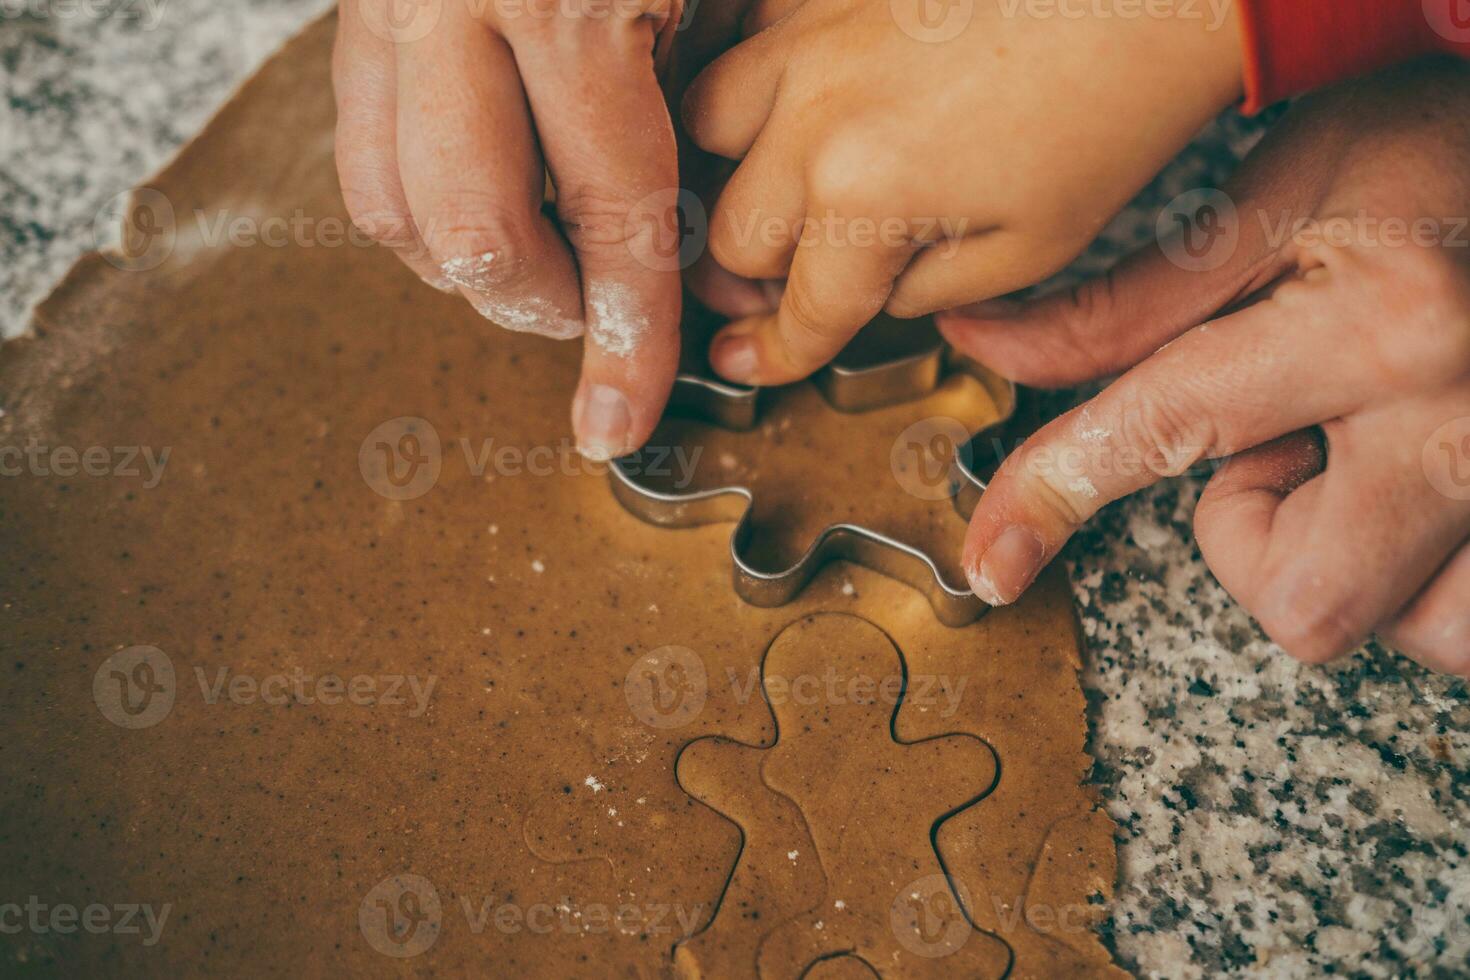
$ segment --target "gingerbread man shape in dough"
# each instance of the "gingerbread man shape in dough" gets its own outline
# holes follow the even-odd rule
[[[883,976],[1002,976],[1010,965],[1010,948],[999,938],[974,928],[964,910],[965,884],[948,878],[931,841],[938,822],[980,801],[995,785],[999,770],[994,752],[981,739],[957,733],[905,744],[894,737],[894,723],[908,683],[903,658],[887,635],[865,620],[844,613],[812,614],[786,628],[769,648],[762,669],[762,689],[775,714],[777,735],[773,745],[751,746],[718,737],[695,740],[681,753],[676,770],[684,790],[737,824],[745,837],[740,857],[711,925],[678,947],[675,960],[682,976],[800,977],[817,963],[842,955],[860,958]]]

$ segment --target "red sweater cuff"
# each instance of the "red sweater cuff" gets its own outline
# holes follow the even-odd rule
[[[1245,112],[1254,113],[1282,98],[1430,53],[1447,52],[1470,58],[1470,5],[1464,0],[1241,0],[1245,53]]]

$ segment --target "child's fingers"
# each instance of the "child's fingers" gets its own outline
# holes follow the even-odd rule
[[[785,61],[789,30],[784,24],[782,29],[762,32],[735,46],[704,68],[686,90],[681,109],[685,131],[694,143],[707,152],[731,159],[741,159],[749,151],[764,127],[775,103]]]
[[[802,171],[802,147],[793,140],[802,132],[781,123],[779,108],[771,126],[761,134],[747,157],[741,161],[719,194],[709,220],[708,249],[720,265],[737,275],[751,279],[773,279],[787,277],[801,236],[831,233],[830,222],[806,221],[808,200],[802,180],[797,177]]]
[[[770,280],[755,280],[739,276],[723,268],[706,249],[685,272],[685,284],[691,294],[712,311],[726,317],[735,318],[773,312],[779,304],[781,282]]]
[[[729,324],[717,334],[710,347],[710,361],[715,370],[730,380],[753,385],[780,385],[806,377],[833,359],[860,329],[882,310],[893,280],[911,256],[911,251],[877,244],[864,247],[819,240],[798,248],[776,313],[748,317]]]
[[[372,0],[341,0],[333,58],[333,79],[337,105],[336,160],[344,202],[355,225],[374,240],[395,253],[424,280],[440,289],[447,288],[436,263],[431,259],[413,221],[400,178],[396,147],[397,75],[393,42],[369,31],[362,4]]]
[[[582,306],[576,271],[567,244],[541,209],[545,189],[544,167],[531,126],[514,57],[502,39],[469,17],[458,5],[446,4],[438,27],[419,40],[397,44],[399,77],[398,156],[406,196],[420,231],[443,275],[457,286],[483,316],[507,328],[559,338],[578,336],[582,330]],[[447,23],[451,17],[463,17],[463,23]]]

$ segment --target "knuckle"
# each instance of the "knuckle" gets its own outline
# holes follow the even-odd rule
[[[587,185],[575,185],[564,190],[559,188],[557,206],[563,227],[569,240],[578,251],[609,252],[630,246],[641,236],[646,236],[650,230],[647,225],[628,220],[636,205],[625,196]]]
[[[1470,369],[1470,277],[1465,266],[1444,248],[1413,245],[1394,248],[1382,246],[1358,247],[1353,256],[1360,274],[1354,277],[1346,306],[1384,384],[1395,389],[1421,389],[1426,382],[1464,376]]]
[[[1123,444],[1141,452],[1143,463],[1160,476],[1178,476],[1211,453],[1215,442],[1206,413],[1191,411],[1186,399],[1175,393],[1165,393],[1156,386],[1126,393],[1118,410]]]
[[[533,235],[530,216],[506,207],[489,196],[478,193],[453,193],[439,196],[427,211],[428,217],[420,233],[435,255],[445,259],[473,257],[485,259],[484,264],[499,271],[496,275],[508,275],[522,267]]]
[[[710,221],[707,246],[715,261],[723,268],[737,275],[754,279],[778,279],[788,276],[795,241],[784,221],[769,219],[758,212],[738,213],[735,205],[723,201],[718,203]]]
[[[1116,268],[1110,268],[1101,276],[1076,285],[1060,298],[1055,308],[1056,321],[1068,347],[1086,359],[1092,376],[1104,375],[1110,366],[1099,354],[1099,336],[1106,336],[1106,327],[1115,321],[1118,311],[1118,291],[1116,287]]]
[[[1263,623],[1263,627],[1275,642],[1293,658],[1311,665],[1324,665],[1352,651],[1355,641],[1336,624],[1313,617],[1311,622],[1297,622],[1279,623],[1274,626]]]
[[[779,336],[789,362],[805,371],[812,369],[826,360],[832,343],[833,329],[828,319],[822,316],[818,305],[809,288],[799,278],[788,281],[782,299],[782,308],[778,323]]]
[[[1031,470],[1032,479],[1027,483],[1036,503],[1073,528],[1079,527],[1091,517],[1095,510],[1083,504],[1077,489],[1078,478],[1061,473],[1051,466]]]
[[[732,159],[741,155],[740,148],[733,139],[728,127],[721,124],[721,120],[727,118],[718,108],[726,99],[723,82],[707,69],[692,82],[680,104],[680,116],[685,134],[694,145],[708,153]]]
[[[1069,458],[1066,452],[1066,441],[1062,434],[1068,422],[1065,416],[1046,426],[1017,450],[1006,456],[993,482],[1009,479],[1016,480],[1018,486],[1024,487],[1026,497],[1043,510],[1073,529],[1082,525],[1105,501],[1088,491],[1092,486],[1089,476],[1091,471],[1086,462]]]
[[[1323,584],[1306,595],[1300,590],[1284,592],[1278,588],[1270,591],[1286,596],[1286,601],[1277,601],[1268,609],[1257,613],[1257,620],[1269,637],[1295,659],[1314,665],[1325,664],[1350,652],[1367,634],[1367,627],[1358,623],[1355,611],[1362,606],[1352,589],[1334,589],[1329,585]],[[1268,576],[1268,581],[1280,581],[1280,576]]]
[[[808,167],[807,186],[811,198],[822,205],[853,214],[876,216],[892,211],[894,202],[900,200],[908,186],[907,176],[912,169],[896,151],[896,142],[878,129],[859,123],[840,129],[827,138],[814,154]]]

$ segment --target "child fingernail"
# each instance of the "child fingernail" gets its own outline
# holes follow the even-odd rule
[[[604,385],[594,384],[589,386],[580,401],[576,426],[579,451],[591,460],[605,461],[629,452],[628,438],[631,422],[630,408],[625,396],[615,388]]]
[[[757,374],[759,360],[754,339],[747,335],[727,335],[716,340],[711,351],[711,361],[716,370],[726,378],[737,381],[748,382]]]
[[[993,606],[1007,605],[1015,602],[1036,577],[1044,564],[1045,548],[1040,535],[1030,528],[1020,525],[1011,525],[996,539],[969,571],[969,577],[972,589],[982,600]]]

